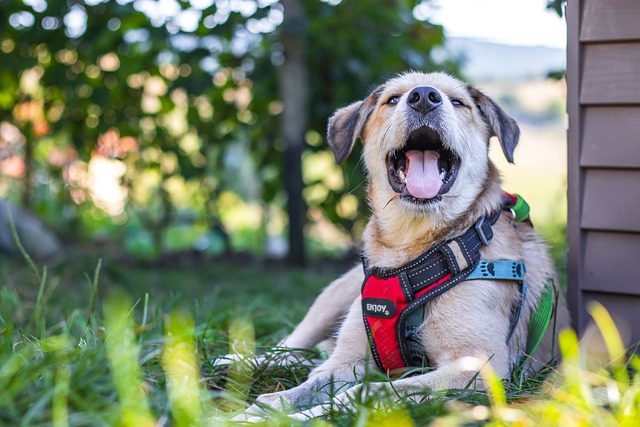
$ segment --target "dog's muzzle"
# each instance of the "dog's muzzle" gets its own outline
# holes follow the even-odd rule
[[[447,193],[451,188],[456,178],[460,163],[459,157],[452,151],[444,147],[438,132],[427,126],[423,126],[411,132],[404,146],[387,156],[387,164],[388,180],[391,187],[402,198],[409,201],[420,203],[427,203],[440,200],[442,195]]]

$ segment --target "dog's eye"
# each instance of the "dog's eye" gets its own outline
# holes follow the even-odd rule
[[[386,104],[391,105],[395,105],[399,103],[401,97],[397,95],[394,95],[387,100]]]
[[[451,99],[451,104],[456,107],[463,107],[464,105],[461,100],[455,99]]]

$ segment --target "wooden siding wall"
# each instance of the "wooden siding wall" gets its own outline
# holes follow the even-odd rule
[[[569,140],[569,202],[568,225],[569,243],[568,266],[568,297],[575,327],[582,331],[590,319],[585,308],[591,299],[604,304],[623,328],[629,331],[627,345],[640,340],[640,0],[569,0],[567,5],[568,39],[567,84],[568,88]]]

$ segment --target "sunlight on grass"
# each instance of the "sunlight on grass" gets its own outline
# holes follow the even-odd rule
[[[107,352],[110,363],[113,379],[118,393],[120,405],[120,425],[125,426],[138,427],[155,426],[156,422],[152,416],[144,390],[139,362],[140,351],[136,342],[131,314],[133,303],[127,295],[117,293],[109,296],[104,305],[104,312],[106,332],[106,342]]]
[[[46,351],[50,351],[54,352],[58,361],[55,376],[52,400],[52,419],[54,427],[65,427],[69,426],[68,417],[68,400],[69,396],[70,368],[69,364],[64,361],[65,353],[69,350],[71,343],[69,339],[66,335],[55,336],[50,337],[42,341],[42,348]]]
[[[175,311],[165,318],[165,344],[162,359],[162,365],[166,376],[170,406],[174,425],[178,427],[195,426],[199,425],[202,417],[201,398],[201,391],[199,373],[200,362],[197,357],[195,342],[195,327],[193,319],[187,312]]]
[[[415,424],[408,412],[402,407],[387,407],[377,408],[370,413],[367,411],[360,411],[360,416],[356,425],[362,425],[366,427],[407,427],[414,426]]]
[[[252,376],[254,372],[254,367],[249,361],[255,357],[255,335],[253,323],[248,319],[244,317],[239,317],[231,320],[229,326],[229,345],[230,354],[235,357],[234,362],[229,369],[226,389],[231,395],[227,402],[225,402],[224,409],[231,411],[241,410],[244,406],[242,403],[247,397],[249,393],[252,381]]]
[[[592,302],[588,307],[588,309],[603,337],[609,356],[611,363],[611,367],[614,377],[618,383],[626,389],[629,385],[629,378],[625,364],[625,356],[626,352],[621,338],[611,317],[605,308],[599,303]]]

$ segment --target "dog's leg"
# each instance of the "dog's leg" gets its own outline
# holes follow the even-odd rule
[[[438,322],[427,322],[422,331],[431,362],[436,369],[426,373],[388,382],[359,384],[333,397],[331,401],[322,403],[292,416],[300,420],[325,415],[334,405],[350,407],[365,395],[409,396],[414,395],[418,398],[423,398],[425,391],[432,390],[473,388],[484,389],[484,383],[480,380],[474,381],[478,371],[487,362],[500,378],[507,378],[511,365],[507,343],[502,337],[506,336],[508,322],[496,322],[494,317],[483,318],[476,313],[468,313],[456,308],[457,304],[466,304],[459,297],[447,304],[448,310],[456,314],[445,319],[441,313],[432,313],[432,317],[438,317]],[[450,333],[455,326],[457,333],[453,338]],[[439,302],[452,296],[444,294]],[[366,341],[360,345],[368,349]],[[322,365],[317,371],[325,369]]]
[[[364,384],[358,384],[341,393],[336,395],[328,402],[324,402],[302,411],[290,415],[291,418],[302,421],[326,415],[333,409],[340,408],[353,408],[355,402],[361,402],[372,396],[385,396],[395,400],[402,398],[418,403],[424,399],[427,391],[447,389],[462,389],[466,388],[484,390],[485,386],[482,377],[478,372],[486,362],[482,359],[472,358],[462,358],[439,367],[435,370],[427,373],[387,382],[380,382]],[[496,369],[496,373],[502,377],[507,374],[502,369]]]
[[[340,329],[335,350],[329,359],[312,371],[307,380],[299,386],[280,392],[266,394],[258,397],[256,404],[251,406],[239,419],[248,419],[267,415],[266,407],[278,410],[296,410],[313,405],[318,405],[332,400],[334,396],[340,395],[362,379],[365,371],[366,360],[370,359],[367,340],[363,322],[360,299],[354,300]]]
[[[329,284],[317,298],[301,322],[288,337],[281,342],[279,346],[293,348],[311,348],[323,341],[330,338],[338,329],[338,327],[354,300],[359,297],[361,285],[364,279],[364,273],[361,265],[357,265],[340,277]]]
[[[284,350],[289,349],[310,349],[317,345],[324,353],[331,354],[336,344],[334,334],[338,329],[350,306],[359,297],[360,289],[365,276],[361,265],[356,266],[328,285],[317,298],[301,322],[290,335],[276,346]],[[315,361],[306,362],[294,354],[290,354],[283,357],[281,352],[274,352],[274,355],[267,354],[252,359],[252,364],[271,363],[286,365],[300,362],[315,365]],[[238,361],[244,360],[242,355],[228,354],[218,359],[213,363],[217,366],[226,366]]]

